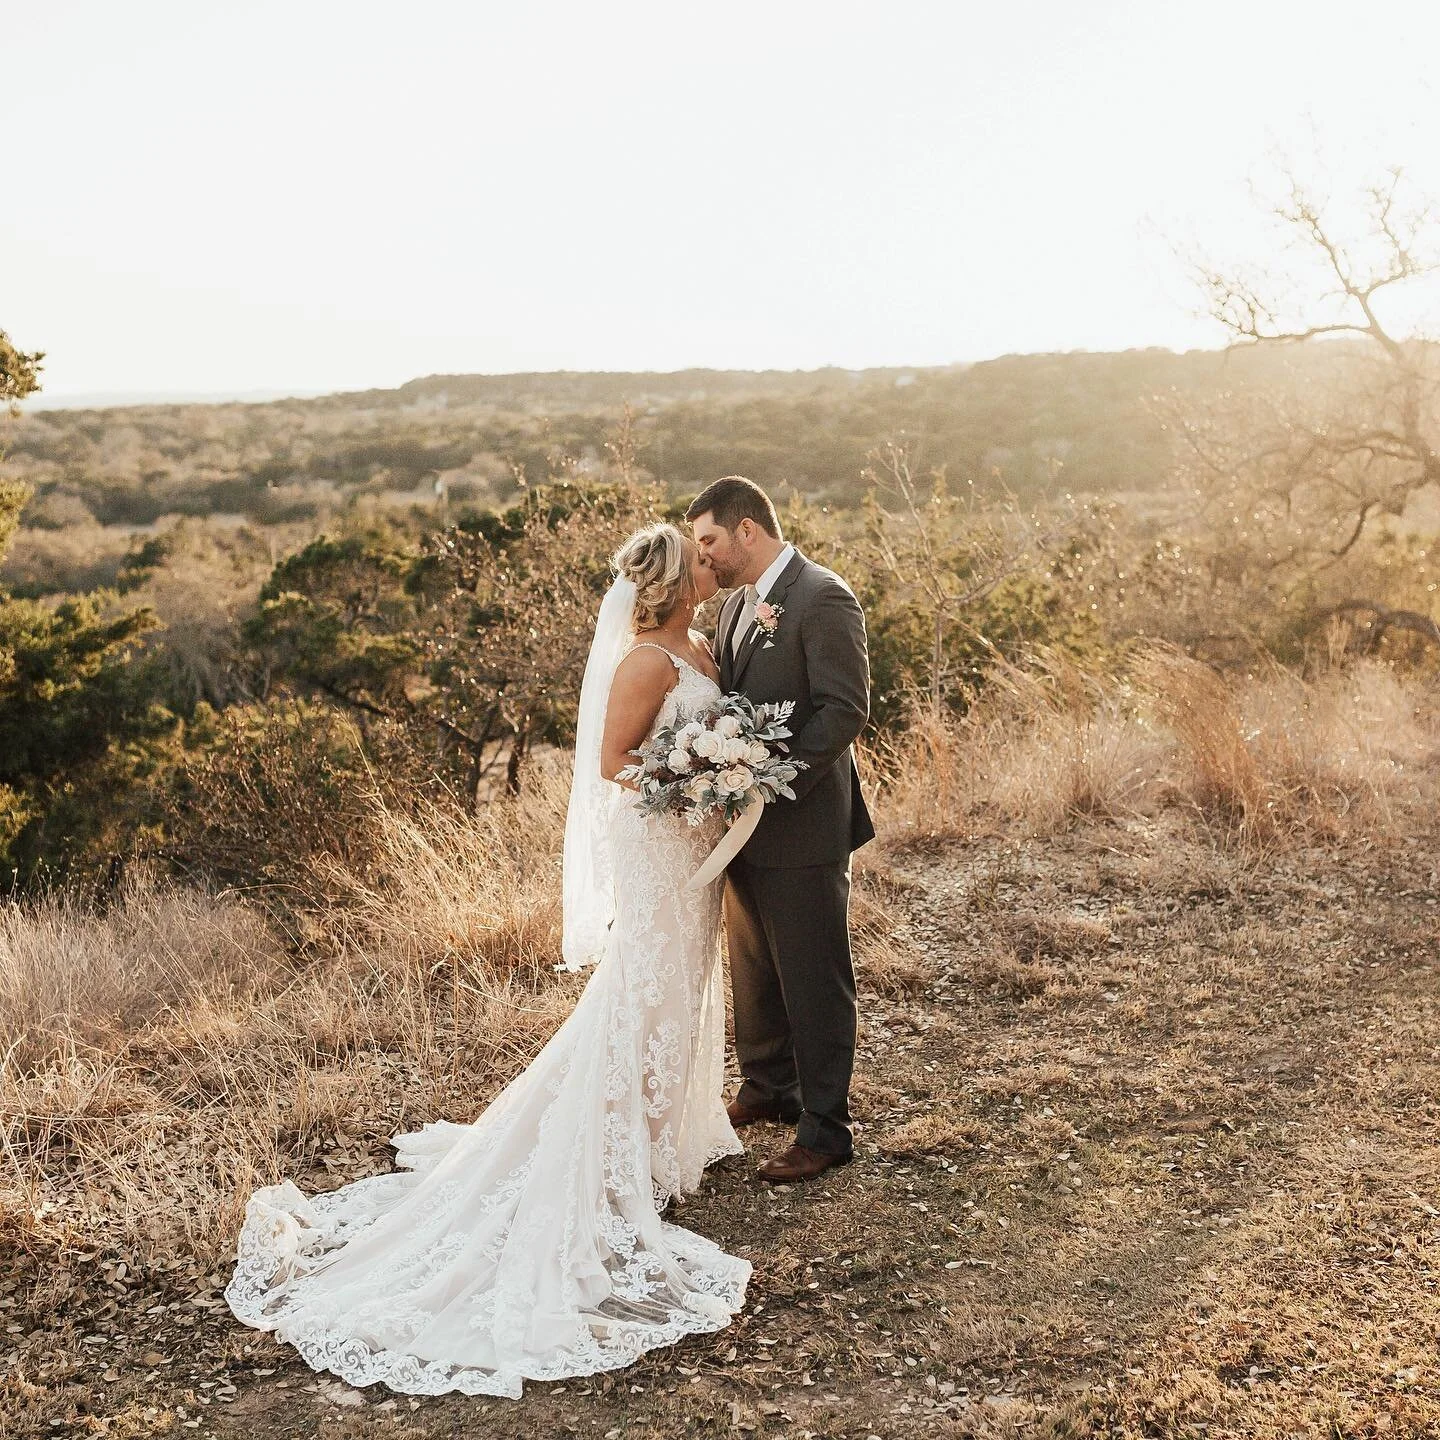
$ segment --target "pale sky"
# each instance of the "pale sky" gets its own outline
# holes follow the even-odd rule
[[[1219,254],[1257,244],[1244,185],[1272,148],[1316,134],[1326,163],[1431,165],[1440,107],[1423,74],[1440,51],[1440,7],[1418,1],[1071,0],[663,3],[460,0],[42,0],[0,0],[0,51],[9,141],[0,178],[0,324],[21,347],[46,349],[48,392],[323,390],[389,385],[431,372],[940,364],[1023,351],[1218,344],[1165,241],[1197,238]]]

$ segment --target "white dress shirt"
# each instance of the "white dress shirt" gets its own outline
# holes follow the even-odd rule
[[[756,583],[745,586],[745,596],[737,623],[732,636],[732,654],[736,654],[753,625],[758,601],[766,598],[795,553],[794,545],[787,543]]]
[[[754,588],[757,601],[766,598],[783,571],[795,554],[794,544],[786,543],[776,558],[756,583]]]

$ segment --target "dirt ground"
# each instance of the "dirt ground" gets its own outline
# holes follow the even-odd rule
[[[1440,831],[1390,843],[1236,854],[1172,817],[1033,840],[994,835],[890,850],[871,863],[864,885],[913,957],[889,999],[866,987],[855,1091],[857,1162],[807,1187],[769,1188],[754,1180],[753,1163],[788,1143],[778,1126],[745,1131],[750,1156],[722,1163],[672,1216],[754,1261],[749,1304],[731,1328],[643,1358],[629,1370],[591,1382],[532,1386],[521,1402],[400,1397],[352,1390],[311,1372],[281,1345],[233,1323],[219,1296],[223,1272],[198,1288],[153,1275],[130,1287],[115,1267],[57,1303],[48,1276],[13,1248],[0,1270],[0,1413],[10,1433],[277,1437],[790,1437],[794,1440],[993,1436],[1396,1437],[1440,1434],[1440,1050]],[[328,1167],[337,1184],[352,1172],[352,1152],[337,1151]]]

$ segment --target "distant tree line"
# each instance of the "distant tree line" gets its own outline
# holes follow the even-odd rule
[[[261,525],[328,517],[337,505],[357,496],[413,497],[418,504],[447,500],[451,514],[509,503],[521,478],[539,479],[564,455],[593,470],[600,465],[606,433],[626,405],[634,412],[638,465],[671,495],[692,494],[720,473],[746,473],[779,493],[846,507],[861,503],[868,454],[889,439],[903,438],[920,466],[944,469],[952,482],[1034,497],[1125,494],[1163,489],[1173,468],[1175,438],[1156,409],[1155,397],[1195,397],[1277,368],[1267,355],[1225,360],[1212,352],[1013,356],[975,365],[911,370],[482,377],[434,377],[389,391],[250,405],[130,407],[114,411],[46,411],[24,416],[13,436],[11,467],[34,490],[26,524],[59,527],[90,517],[103,524],[148,525],[163,515],[240,514]]]

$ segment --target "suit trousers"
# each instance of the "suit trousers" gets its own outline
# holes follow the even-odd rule
[[[750,1108],[775,1111],[787,1121],[798,1116],[796,1142],[818,1152],[848,1155],[852,1147],[848,1098],[857,1032],[855,984],[848,928],[850,861],[794,868],[771,868],[747,864],[742,853],[727,869],[725,914],[732,983],[737,1058],[745,1080],[737,1099]]]

